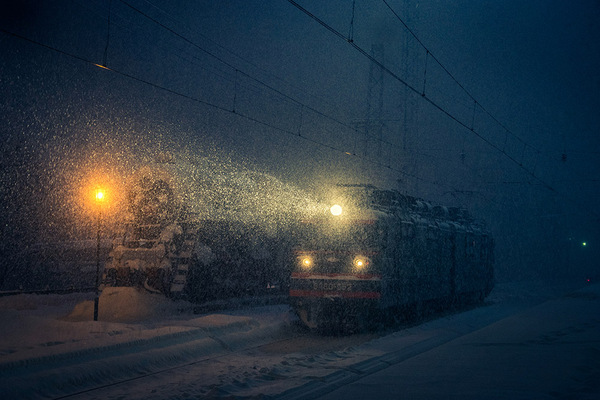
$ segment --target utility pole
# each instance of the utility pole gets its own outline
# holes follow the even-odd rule
[[[98,208],[97,227],[97,235],[96,258],[96,268],[95,291],[93,319],[93,320],[98,321],[99,295],[99,285],[100,263],[100,236],[101,232],[102,204],[105,196],[102,190],[98,189],[96,192],[96,200]]]

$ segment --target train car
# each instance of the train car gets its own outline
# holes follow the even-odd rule
[[[126,207],[108,259],[105,265],[102,281],[104,286],[135,286],[170,297],[200,302],[269,294],[285,296],[289,277],[289,258],[291,243],[288,232],[281,227],[286,223],[276,218],[279,212],[278,208],[290,203],[302,206],[301,201],[294,201],[289,191],[271,178],[247,171],[222,171],[209,164],[200,167],[179,161],[150,164],[138,169],[128,181]],[[263,187],[267,193],[263,194],[258,191]]]
[[[493,288],[493,240],[482,224],[476,222],[463,209],[434,206],[422,200],[388,190],[381,190],[369,185],[340,185],[341,193],[328,215],[304,221],[298,245],[294,248],[295,266],[291,276],[289,295],[291,305],[306,326],[316,330],[362,329],[374,322],[390,318],[402,318],[429,308],[440,309],[484,299]]]

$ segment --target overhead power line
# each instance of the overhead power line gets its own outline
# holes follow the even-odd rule
[[[329,145],[302,135],[300,131],[296,132],[288,129],[283,129],[248,115],[237,113],[233,110],[218,105],[209,101],[187,95],[172,89],[124,72],[117,69],[98,64],[92,61],[76,55],[42,43],[38,42],[17,34],[0,29],[2,32],[57,52],[80,61],[100,67],[122,76],[170,93],[204,105],[212,107],[224,112],[232,113],[248,120],[268,127],[276,131],[292,135],[304,140],[325,148],[359,158],[385,169],[397,172],[405,176],[434,185],[448,187],[457,192],[461,192],[446,183],[428,180],[418,176],[390,166],[378,161],[349,152],[339,147]],[[328,118],[356,132],[355,129],[328,115],[306,105],[248,74],[243,74],[250,79],[280,95],[287,98],[302,107],[306,107],[312,111],[326,118]],[[193,45],[197,46],[183,36],[178,34],[173,30],[156,21],[157,24],[175,34],[182,39]],[[233,65],[223,61],[225,65],[235,69],[236,73],[244,73],[240,70]],[[463,126],[467,126],[454,118],[452,118]],[[409,86],[404,82],[411,90],[415,91],[415,89]],[[382,67],[382,63],[375,64]],[[125,1],[120,1],[127,5]],[[432,102],[428,98],[425,100]],[[386,68],[382,69],[387,72]]]
[[[358,132],[357,128],[346,123],[322,111],[308,105],[284,93],[280,90],[253,76],[219,57],[198,44],[139,9],[133,6],[125,0],[118,0],[135,12],[176,36],[226,66],[235,70],[236,75],[240,74],[273,92],[274,93],[299,106],[302,115],[305,109],[323,117],[353,132],[358,135],[365,135],[366,134]],[[373,164],[398,172],[403,175],[423,182],[436,185],[436,183],[402,170],[391,168],[389,162],[387,165],[379,161],[375,161],[365,155],[358,158],[367,160]],[[389,148],[400,148],[399,146],[376,136],[367,134],[369,139],[380,142]],[[220,47],[229,53],[251,64],[250,62],[230,51],[217,43],[213,42],[216,45]],[[340,150],[349,155],[357,156],[355,146],[352,151]],[[168,14],[147,0],[144,1],[168,16]],[[298,129],[298,133],[301,132],[302,120]],[[234,99],[233,113],[236,113],[235,103]]]
[[[535,173],[535,166],[532,171],[507,152],[487,139],[477,130],[472,125],[468,125],[425,94],[423,91],[420,91],[394,72],[364,49],[357,44],[355,40],[350,40],[346,36],[293,0],[286,0],[292,5],[312,19],[335,36],[342,40],[352,47],[361,54],[388,74],[388,75],[414,93],[418,95],[432,106],[437,109],[449,118],[472,133],[501,154],[532,178],[538,182],[549,191],[563,196],[574,204],[580,205],[580,202],[568,195],[558,191],[551,185],[539,177]],[[539,154],[540,151],[529,145],[515,135],[492,115],[485,110],[470,94],[445,68],[438,60],[434,58],[427,48],[423,45],[427,52],[454,80],[475,102],[475,106],[479,106],[483,110],[501,127],[520,141],[525,146],[534,149]],[[600,214],[593,210],[589,210],[596,218],[600,218]],[[417,40],[419,40],[401,19],[400,20]]]
[[[293,136],[305,141],[332,151],[360,159],[377,166],[429,184],[446,187],[456,191],[457,189],[448,184],[443,182],[431,181],[382,163],[376,160],[362,156],[344,149],[313,139],[301,133],[279,127],[246,114],[240,113],[214,103],[192,96],[174,90],[112,67],[108,67],[97,63],[93,61],[77,55],[43,43],[19,34],[0,28],[0,32],[13,37],[44,48],[70,58],[124,77],[180,97],[226,113],[230,113],[254,123],[267,127],[275,131]]]
[[[336,118],[326,113],[308,105],[284,93],[278,89],[255,77],[237,67],[199,45],[146,13],[123,0],[118,0],[123,4],[177,37],[199,50],[240,74],[277,94],[301,107],[311,111],[344,127],[358,133],[355,128]],[[398,147],[392,143],[385,141],[381,142],[389,146]]]
[[[240,74],[287,100],[298,105],[302,114],[305,109],[332,121],[358,135],[362,134],[367,136],[370,140],[378,141],[390,148],[400,148],[399,146],[375,136],[364,133],[360,133],[355,126],[351,126],[340,120],[326,113],[299,101],[276,88],[242,70],[238,67],[226,61],[212,52],[156,19],[131,4],[125,0],[119,0],[119,2],[150,21],[206,54],[231,69],[235,70],[236,78],[236,87],[238,83],[237,75]],[[364,155],[358,158],[367,160],[373,164],[396,171],[405,176],[410,177],[416,180],[435,185],[436,183],[423,178],[415,174],[410,174],[405,171],[391,168],[389,162],[387,165]],[[217,43],[202,35],[200,36],[229,53],[249,64],[259,68],[254,64]],[[143,0],[148,4],[173,19],[168,13],[153,4],[147,0]],[[352,151],[339,150],[350,155],[357,156],[355,146]],[[236,112],[236,92],[234,95],[234,103],[231,111]],[[301,132],[302,120],[300,123],[297,133]]]
[[[418,37],[413,31],[404,21],[400,16],[389,4],[386,0],[382,0],[382,1],[392,13],[424,50],[426,50],[426,54],[434,60],[442,69],[463,91],[472,100],[477,108],[477,106],[495,122],[508,133],[524,145],[529,147],[539,153],[540,150],[527,143],[513,132],[482,106],[475,98],[434,55],[431,51]]]
[[[292,102],[300,107],[301,116],[305,109],[332,121],[349,130],[358,135],[363,134],[359,132],[355,126],[351,126],[344,122],[326,113],[308,105],[284,93],[280,90],[253,76],[219,57],[185,36],[161,22],[124,0],[118,0],[123,4],[135,12],[176,36],[199,50],[230,68],[235,70],[236,75],[240,74]],[[358,158],[367,160],[373,164],[378,165],[419,181],[435,185],[440,184],[426,179],[417,175],[408,173],[405,171],[393,168],[388,163],[387,165],[379,161],[375,161],[365,155]],[[390,148],[395,148],[400,149],[399,146],[375,136],[367,134],[368,139],[378,141]],[[254,66],[254,64],[241,57],[208,38],[205,38],[220,48]],[[346,154],[356,156],[356,147],[351,151],[342,150],[337,148],[338,151],[342,151]],[[166,12],[153,4],[148,0],[143,0],[147,3],[168,16]],[[301,133],[301,128],[302,120],[297,133]],[[235,114],[235,102],[233,111]]]
[[[399,82],[414,93],[422,97],[424,100],[461,126],[464,127],[490,146],[502,154],[521,169],[533,178],[537,180],[552,192],[556,192],[556,190],[537,176],[519,161],[504,150],[487,139],[479,132],[457,117],[413,86],[378,60],[354,41],[350,42],[343,34],[316,16],[293,0],[287,1],[338,37],[343,40],[365,57],[384,71],[395,80]]]

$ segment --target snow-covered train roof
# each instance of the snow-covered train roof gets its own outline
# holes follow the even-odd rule
[[[383,214],[402,218],[416,224],[433,224],[437,226],[456,229],[461,229],[472,231],[484,231],[485,229],[483,224],[473,218],[465,208],[457,207],[450,207],[433,204],[423,199],[403,194],[396,190],[387,190],[379,189],[372,185],[368,184],[345,184],[337,186],[343,190],[355,192],[362,192],[361,195],[365,197],[362,201],[362,206],[376,211]]]

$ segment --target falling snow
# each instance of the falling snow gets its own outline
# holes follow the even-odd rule
[[[284,257],[299,240],[294,231],[298,223],[328,213],[335,184],[368,184],[440,205],[467,209],[476,219],[484,222],[495,242],[495,289],[489,303],[533,305],[528,299],[549,299],[547,282],[562,281],[561,287],[597,282],[600,241],[598,200],[600,106],[599,7],[594,1],[549,4],[543,1],[465,2],[458,4],[430,1],[261,2],[221,1],[70,0],[58,3],[27,0],[0,4],[0,293],[0,369],[2,373],[28,359],[49,359],[92,349],[169,334],[181,338],[192,332],[219,351],[251,338],[261,345],[275,346],[271,339],[301,332],[284,302],[291,264]],[[164,181],[172,191],[171,206],[201,228],[191,251],[204,273],[194,277],[206,287],[223,284],[219,295],[176,300],[135,288],[102,286],[99,323],[86,320],[94,306],[95,280],[115,256],[137,214],[133,206],[150,181]],[[234,351],[210,365],[214,386],[189,391],[193,374],[178,377],[185,383],[179,395],[244,396],[273,393],[306,383],[306,376],[327,377],[332,367],[348,373],[362,361],[389,356],[386,338],[334,349],[335,339],[308,336],[312,344],[326,343],[311,355],[281,352],[275,358],[243,348],[243,357]],[[529,351],[546,346],[562,356],[572,351],[580,358],[567,361],[566,384],[555,386],[552,396],[597,394],[597,348],[586,335],[597,332],[597,322],[577,313],[550,322],[550,331],[536,331],[523,316],[509,318],[523,338],[515,347]],[[174,218],[159,231],[157,253],[167,254],[185,233],[182,221]],[[423,368],[442,352],[432,352],[411,364],[432,381],[403,382],[415,390],[452,382]],[[597,316],[597,292],[592,289],[557,302],[561,310],[574,303]],[[490,307],[467,311],[465,325],[487,322],[485,311],[502,318],[513,314]],[[218,341],[222,327],[238,330],[234,341]],[[164,381],[155,398],[169,397],[174,384]],[[475,335],[469,348],[491,348],[483,337]],[[431,333],[427,324],[413,327],[419,339]],[[525,385],[517,395],[549,394]],[[560,341],[560,335],[582,341],[584,347]],[[101,382],[102,368],[91,368],[94,383]],[[246,290],[249,281],[260,282],[260,289]],[[440,316],[440,324],[452,324],[453,316]],[[543,308],[541,315],[550,315],[556,308]],[[95,200],[99,189],[105,194],[101,202]],[[252,305],[251,311],[231,311]]]

